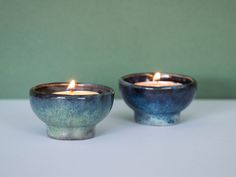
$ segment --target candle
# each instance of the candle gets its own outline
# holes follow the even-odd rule
[[[68,86],[66,91],[63,91],[53,92],[53,94],[64,95],[97,95],[98,93],[99,92],[84,90],[74,90],[76,86],[76,84],[75,80],[71,80],[69,84],[69,86]]]
[[[149,72],[145,73],[135,73],[122,76],[119,81],[119,87],[123,98],[126,103],[134,112],[134,117],[136,122],[141,124],[162,126],[165,125],[172,125],[178,123],[180,119],[180,112],[184,109],[190,104],[196,93],[196,89],[197,83],[192,77],[179,74],[163,73],[152,73]]]
[[[161,73],[157,72],[153,77],[153,80],[152,81],[148,81],[140,82],[135,83],[135,85],[139,86],[143,86],[156,87],[162,87],[171,86],[175,86],[182,85],[182,84],[178,82],[168,81],[160,81],[161,77]]]
[[[75,81],[71,81],[70,84],[65,82],[56,82],[40,84],[35,86],[30,89],[30,104],[33,109],[35,113],[47,126],[47,133],[49,137],[57,139],[68,140],[82,140],[94,137],[95,133],[95,127],[97,123],[104,119],[111,109],[113,103],[114,97],[114,93],[113,89],[103,85],[88,83],[83,83],[79,84]]]

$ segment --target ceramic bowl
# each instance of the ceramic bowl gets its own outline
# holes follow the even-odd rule
[[[114,98],[114,92],[111,88],[101,85],[96,84],[84,83],[77,84],[77,90],[81,90],[94,91],[100,93],[96,95],[57,95],[52,92],[65,91],[69,83],[61,82],[58,83],[51,83],[41,84],[34,87],[30,89],[30,103],[32,108],[34,112],[38,117],[41,120],[47,125],[48,131],[48,136],[57,139],[66,139],[70,140],[75,139],[86,139],[94,137],[95,131],[95,125],[104,119],[110,111],[112,107]]]
[[[135,121],[138,123],[150,125],[169,125],[176,124],[180,119],[180,115],[181,111],[185,109],[189,105],[193,99],[196,93],[197,85],[195,80],[191,77],[186,75],[176,74],[162,73],[162,75],[168,76],[161,79],[162,80],[177,82],[181,83],[181,85],[173,86],[156,87],[142,86],[135,85],[136,82],[143,82],[148,80],[152,80],[154,73],[137,73],[133,74],[126,75],[120,78],[119,83],[119,87],[123,98],[126,103],[130,108],[134,110],[135,116]]]

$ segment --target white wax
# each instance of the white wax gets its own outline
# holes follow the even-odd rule
[[[53,92],[53,94],[64,95],[95,95],[100,94],[98,92],[90,91],[61,91],[57,92]]]
[[[139,82],[135,83],[135,85],[142,86],[159,87],[170,86],[175,86],[182,85],[182,84],[178,82],[168,81],[145,81],[143,82]]]

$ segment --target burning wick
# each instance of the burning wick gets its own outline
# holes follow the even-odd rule
[[[161,78],[161,73],[160,72],[156,72],[153,77],[153,81],[159,81]]]
[[[68,91],[69,89],[70,93],[70,94],[74,94],[73,93],[75,89],[76,81],[75,80],[71,80],[67,88]]]

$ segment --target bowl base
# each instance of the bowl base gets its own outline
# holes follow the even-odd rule
[[[48,126],[47,133],[50,138],[52,138],[62,140],[81,140],[88,139],[94,137],[95,133],[95,128],[94,126],[84,127],[76,127],[72,128],[68,127],[64,127]]]
[[[152,115],[154,114],[149,114],[137,112],[135,112],[135,121],[138,123],[147,125],[160,126],[164,126],[173,125],[179,122],[180,117],[180,113],[164,114],[158,114]]]

